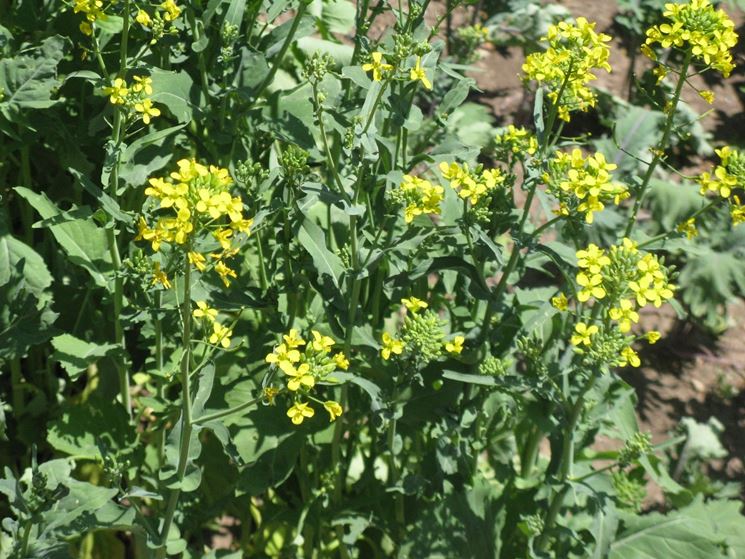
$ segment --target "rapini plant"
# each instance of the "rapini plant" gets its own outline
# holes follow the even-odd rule
[[[633,172],[577,134],[577,113],[594,111],[602,103],[592,84],[609,66],[611,38],[583,17],[555,22],[525,59],[522,78],[534,103],[532,125],[482,126],[478,142],[463,132],[474,82],[462,72],[492,31],[476,20],[440,40],[459,4],[451,1],[440,14],[427,2],[163,2],[77,0],[4,6],[0,22],[0,263],[0,445],[4,469],[0,557],[631,557],[652,555],[661,542],[682,557],[723,557],[744,547],[740,507],[680,456],[671,470],[662,451],[683,441],[654,446],[634,417],[635,395],[617,371],[642,366],[647,348],[663,336],[643,319],[648,309],[673,303],[685,286],[668,252],[707,230],[707,222],[725,211],[731,228],[745,221],[744,156],[734,145],[717,149],[720,163],[688,184],[700,205],[668,227],[641,219],[658,171],[671,168],[674,137],[685,132],[675,116],[691,72],[732,73],[736,37],[730,17],[704,0],[670,4],[647,32],[644,49],[659,77],[676,80],[661,115],[659,136]],[[645,512],[646,482],[659,484],[670,506],[666,514]],[[612,441],[612,450],[597,451],[598,435]],[[394,23],[377,35],[382,14]]]

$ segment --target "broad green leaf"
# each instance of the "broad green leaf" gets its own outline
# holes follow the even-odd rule
[[[52,339],[52,344],[56,351],[51,355],[51,359],[59,362],[73,380],[86,370],[88,366],[105,356],[118,347],[114,344],[90,343],[79,339],[69,334],[65,333],[58,336]]]
[[[193,80],[188,73],[182,70],[177,72],[163,70],[159,68],[152,68],[151,73],[153,92],[151,98],[157,104],[165,105],[168,109],[180,123],[187,123],[192,120],[193,107],[199,105],[196,101],[199,95],[194,88]]]
[[[67,254],[70,262],[86,269],[98,285],[107,286],[106,274],[111,270],[111,257],[109,253],[106,232],[91,221],[74,220],[72,221],[49,227],[55,238]],[[16,192],[31,204],[31,205],[45,220],[61,213],[58,207],[44,194],[38,194],[24,187],[15,187]]]
[[[59,85],[56,75],[57,66],[64,56],[68,40],[56,34],[44,40],[33,54],[25,55],[18,55],[12,58],[0,59],[0,90],[4,91],[4,95],[0,100],[0,112],[4,113],[10,119],[21,110],[38,109],[48,108],[59,101],[52,99],[53,92]]]
[[[13,270],[18,270],[20,266],[26,288],[35,295],[41,304],[46,301],[51,299],[51,295],[46,291],[52,283],[52,277],[45,263],[39,254],[26,244],[8,234],[2,234],[3,228],[0,224],[0,286],[6,285],[11,279]]]

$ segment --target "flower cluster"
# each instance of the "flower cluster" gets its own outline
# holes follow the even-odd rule
[[[384,58],[390,59],[400,59],[391,61],[396,62],[403,62],[404,52],[392,55],[386,55],[379,51],[373,51],[370,56],[370,61],[362,65],[362,69],[366,72],[372,72],[372,77],[373,81],[382,81],[386,78],[394,76],[394,72],[397,67],[403,67],[403,63],[401,66],[384,62]],[[414,66],[409,69],[408,79],[414,82],[420,82],[425,89],[431,90],[433,86],[431,81],[422,65],[422,58],[420,54],[416,54]],[[420,53],[426,50],[419,47],[413,50]],[[405,47],[399,50],[408,52],[409,48]]]
[[[481,165],[472,171],[467,164],[447,163],[443,162],[438,166],[444,178],[449,181],[449,185],[457,192],[460,198],[470,201],[471,205],[477,205],[481,200],[488,199],[498,186],[504,185],[505,177],[500,169],[484,170]]]
[[[745,187],[745,152],[727,146],[716,150],[721,162],[715,167],[713,174],[706,172],[702,173],[697,179],[702,196],[712,192],[724,199],[728,200],[730,207],[730,213],[733,225],[737,225],[745,220],[745,210],[738,196],[733,194],[734,189],[741,189]]]
[[[534,80],[540,84],[545,84],[548,90],[548,97],[557,108],[559,118],[569,122],[569,113],[573,110],[585,111],[596,104],[596,96],[586,84],[596,79],[593,70],[604,69],[610,73],[611,68],[608,62],[610,51],[606,43],[612,39],[608,36],[594,31],[595,23],[590,23],[584,18],[578,17],[575,24],[563,22],[551,26],[543,40],[549,43],[546,51],[529,54],[522,68],[527,80]]]
[[[217,320],[218,312],[216,309],[209,307],[206,301],[197,301],[197,308],[192,311],[192,316],[196,319],[202,322],[209,335],[208,340],[210,344],[219,345],[226,349],[230,346],[232,334],[232,329],[223,325]]]
[[[395,355],[414,362],[415,367],[423,366],[441,357],[445,354],[454,355],[460,355],[464,347],[465,337],[461,335],[453,336],[451,340],[446,340],[442,322],[434,311],[428,310],[429,305],[424,301],[413,296],[401,300],[401,304],[406,308],[407,312],[398,337],[391,336],[388,332],[382,333],[380,354],[384,360],[389,360]]]
[[[389,73],[394,69],[393,65],[383,62],[383,53],[378,51],[371,52],[371,61],[362,65],[362,69],[366,72],[372,72],[374,81],[382,81],[383,77]]]
[[[166,32],[166,27],[178,18],[181,14],[181,9],[174,0],[166,0],[157,6],[152,16],[149,12],[144,9],[139,9],[135,17],[136,21],[145,28],[151,30],[152,36],[151,44],[155,44]]]
[[[529,155],[534,155],[538,149],[538,142],[535,136],[523,127],[516,127],[512,124],[497,133],[494,139],[494,144],[496,155],[498,159],[506,159],[510,156],[523,160]]]
[[[287,411],[287,415],[295,425],[299,425],[307,418],[314,417],[315,411],[308,401],[313,401],[323,406],[330,415],[330,420],[334,421],[343,411],[339,403],[333,400],[321,401],[312,394],[317,383],[334,380],[329,376],[338,369],[346,370],[349,366],[349,361],[343,352],[337,352],[332,355],[332,351],[335,341],[315,330],[311,330],[312,340],[308,341],[304,340],[296,329],[292,329],[283,336],[283,342],[274,348],[272,352],[266,355],[265,361],[278,368],[286,377],[286,389],[292,394],[293,404]]]
[[[654,26],[647,31],[646,47],[642,51],[651,58],[656,59],[651,46],[658,43],[664,48],[690,49],[693,58],[720,72],[725,77],[729,76],[734,67],[730,50],[737,44],[738,36],[734,29],[734,23],[723,10],[715,8],[709,0],[692,0],[686,3],[669,3],[665,5],[664,15],[670,22]]]
[[[605,205],[611,202],[617,204],[630,195],[625,186],[612,180],[611,172],[618,166],[607,162],[603,154],[599,153],[583,157],[581,150],[575,148],[571,153],[559,152],[549,162],[549,170],[545,173],[543,178],[547,185],[547,191],[559,201],[557,214],[567,216],[583,214],[587,223],[593,223],[593,213],[604,209]]]
[[[405,175],[402,182],[399,187],[398,197],[404,208],[404,218],[406,223],[410,223],[416,216],[424,214],[434,214],[439,215],[441,211],[440,204],[443,199],[444,189],[439,185],[434,185],[428,181],[420,178],[409,175]]]
[[[159,109],[153,106],[153,102],[150,96],[153,92],[152,81],[151,77],[134,75],[132,84],[127,84],[124,78],[115,78],[110,86],[105,87],[101,90],[109,99],[112,104],[122,106],[133,112],[142,119],[145,124],[149,124],[152,118],[160,116],[161,112]]]
[[[637,367],[640,363],[638,356],[631,346],[634,336],[627,336],[633,326],[639,319],[639,309],[651,304],[657,307],[673,297],[675,288],[669,281],[669,272],[656,255],[639,251],[635,242],[625,237],[620,245],[613,246],[607,251],[592,244],[576,253],[579,270],[575,279],[580,289],[577,295],[578,302],[586,302],[593,298],[604,303],[602,309],[605,315],[597,317],[595,312],[591,322],[580,321],[576,325],[571,341],[578,352],[592,354],[592,358],[621,366],[631,365]],[[659,332],[650,332],[645,336],[651,344],[659,340]],[[555,307],[566,309],[566,298],[562,301],[552,301]],[[594,323],[595,318],[601,322]]]
[[[75,0],[73,7],[74,13],[83,13],[85,16],[85,21],[80,23],[79,28],[82,33],[89,36],[93,34],[93,24],[98,20],[102,20],[106,19],[106,15],[103,10],[103,0]]]
[[[189,159],[183,159],[178,162],[178,170],[163,178],[150,178],[145,193],[157,206],[159,214],[152,228],[144,217],[140,217],[137,239],[150,242],[153,250],[159,252],[163,243],[175,244],[187,248],[189,263],[204,272],[208,267],[208,261],[204,254],[197,250],[197,236],[206,232],[210,232],[212,248],[220,248],[209,253],[212,268],[220,277],[226,287],[230,285],[231,278],[237,278],[237,273],[226,264],[225,260],[235,255],[238,249],[234,245],[235,235],[239,233],[249,234],[252,220],[244,217],[241,196],[232,196],[230,190],[233,182],[226,169],[213,166],[207,167]]]

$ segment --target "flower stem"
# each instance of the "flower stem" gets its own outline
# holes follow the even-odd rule
[[[182,336],[182,352],[180,370],[182,393],[181,401],[182,407],[181,437],[179,443],[179,458],[177,468],[177,487],[171,490],[160,535],[161,548],[157,551],[159,559],[166,556],[166,544],[180,494],[180,485],[183,481],[186,469],[190,447],[193,424],[192,417],[192,405],[190,393],[191,338],[191,267],[186,256],[185,259],[185,268],[181,314],[183,327]]]
[[[656,168],[664,156],[664,151],[669,141],[673,126],[676,111],[681,95],[682,89],[687,77],[688,70],[692,57],[692,53],[689,49],[685,55],[683,64],[673,96],[667,117],[662,137],[655,150],[653,159],[648,167],[643,179],[633,206],[631,211],[630,211],[624,236],[629,237],[635,225],[638,212],[647,193],[650,180]]]

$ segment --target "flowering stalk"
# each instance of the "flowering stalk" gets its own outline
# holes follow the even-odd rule
[[[675,115],[680,98],[683,86],[686,82],[688,69],[692,59],[692,52],[690,48],[686,51],[683,64],[669,109],[662,137],[654,151],[654,156],[652,162],[650,163],[644,176],[631,211],[630,211],[624,236],[629,237],[635,225],[638,212],[647,193],[649,182],[657,166],[664,156],[664,151],[668,144],[673,125]]]
[[[192,405],[190,393],[191,339],[191,265],[188,261],[188,249],[184,258],[185,268],[183,290],[183,299],[181,308],[182,322],[182,353],[180,367],[181,386],[182,390],[181,398],[182,410],[181,433],[179,444],[179,459],[177,467],[177,486],[170,492],[160,536],[160,542],[161,546],[158,551],[158,558],[165,557],[168,536],[180,494],[180,486],[183,480],[187,464],[193,427],[192,416]]]

